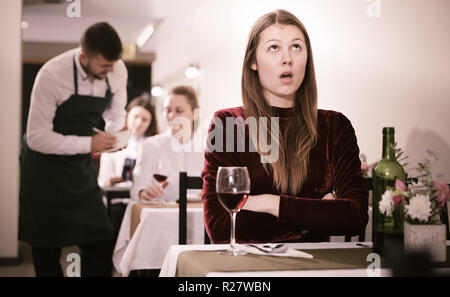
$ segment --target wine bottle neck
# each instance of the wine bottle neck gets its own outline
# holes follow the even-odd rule
[[[394,138],[394,134],[392,133],[383,133],[383,150],[382,155],[383,159],[391,160],[395,160],[396,159],[395,157],[394,142],[395,144]]]

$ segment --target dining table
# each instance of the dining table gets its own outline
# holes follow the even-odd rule
[[[198,245],[172,245],[165,258],[159,276],[163,277],[304,277],[344,277],[393,276],[394,258],[381,256],[373,252],[372,242],[322,242],[318,243],[284,243],[286,250],[285,254],[281,253],[272,254],[268,251],[264,252],[245,244],[238,244],[239,248],[249,253],[248,254],[235,256],[217,252],[226,250],[229,246],[228,244]],[[447,258],[445,262],[432,263],[432,271],[439,275],[450,275],[450,241],[447,241]],[[401,263],[405,265],[410,264],[407,259]]]
[[[174,202],[164,203],[145,203],[138,201],[131,200],[128,204],[124,214],[116,242],[113,254],[113,261],[114,267],[119,274],[123,276],[128,276],[130,272],[134,270],[157,269],[161,268],[165,256],[171,245],[178,244],[179,212],[178,203]],[[187,244],[204,243],[203,209],[201,201],[187,202]]]
[[[144,203],[134,200],[129,200],[120,228],[113,253],[113,262],[115,270],[122,276],[128,276],[132,270],[155,270],[162,269],[164,260],[171,246],[178,244],[178,204],[174,202],[170,203],[156,204]],[[187,245],[198,244],[204,248],[209,249],[215,245],[203,245],[205,236],[203,218],[203,210],[201,202],[192,198],[192,195],[187,204]],[[369,221],[365,230],[365,237],[367,241],[371,240],[372,207],[368,208]],[[331,236],[330,241],[334,243],[344,242],[346,236]],[[350,239],[354,242],[358,240],[358,236],[355,236]]]

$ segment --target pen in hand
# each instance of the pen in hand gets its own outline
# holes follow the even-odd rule
[[[95,127],[93,127],[93,131],[97,133],[105,133],[105,132]]]
[[[113,135],[99,129],[93,126],[93,130],[96,134],[92,136],[91,147],[91,151],[95,154],[112,148],[116,142],[116,137]]]

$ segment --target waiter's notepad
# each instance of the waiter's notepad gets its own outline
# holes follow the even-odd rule
[[[108,152],[112,152],[117,151],[126,147],[128,143],[129,137],[130,139],[131,131],[129,130],[123,130],[125,131],[120,131],[112,133],[109,133],[116,137],[116,142],[114,146],[101,152],[101,153]]]

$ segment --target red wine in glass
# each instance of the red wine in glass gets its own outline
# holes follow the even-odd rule
[[[248,193],[217,193],[217,194],[219,201],[224,208],[229,212],[238,212],[242,208],[246,201],[248,197]]]
[[[237,256],[247,254],[243,251],[241,251],[237,248],[235,235],[236,219],[237,214],[246,202],[250,193],[250,180],[247,168],[245,167],[223,167],[219,166],[216,178],[216,190],[218,201],[222,206],[230,215],[231,222],[230,245],[229,249],[224,252],[220,251],[218,252],[221,253]]]
[[[166,181],[167,177],[167,176],[159,174],[155,174],[152,176],[156,179],[155,180],[161,183],[165,181]]]

